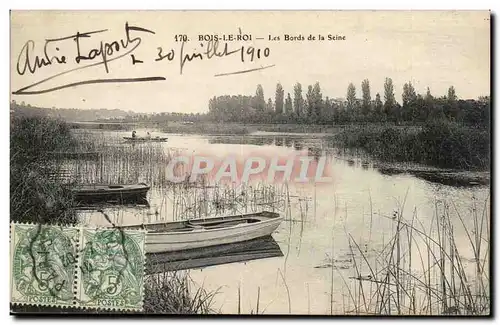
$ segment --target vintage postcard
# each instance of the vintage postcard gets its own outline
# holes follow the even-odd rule
[[[12,314],[164,314],[376,316],[487,316],[491,315],[491,261],[490,248],[491,84],[490,11],[11,11],[10,110],[10,308]]]

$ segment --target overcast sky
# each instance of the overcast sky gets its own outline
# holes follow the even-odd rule
[[[34,86],[25,91],[37,91],[82,81],[113,78],[163,77],[167,80],[136,83],[87,84],[36,95],[11,95],[12,99],[38,106],[73,108],[116,108],[141,112],[205,112],[208,108],[208,99],[215,95],[253,95],[258,83],[263,85],[265,98],[274,97],[276,82],[281,82],[286,93],[290,92],[293,98],[293,85],[297,82],[302,83],[304,92],[309,84],[319,81],[324,96],[344,98],[349,81],[355,84],[358,96],[361,96],[361,81],[366,78],[370,81],[372,99],[378,91],[383,98],[383,84],[385,77],[391,77],[395,85],[396,98],[400,102],[403,83],[411,81],[418,92],[425,93],[427,85],[435,96],[445,95],[449,85],[454,85],[459,98],[476,98],[490,93],[490,12],[326,12],[165,12],[98,11],[92,12],[11,12],[11,91],[15,91],[62,72],[102,61],[102,56],[76,64],[76,42],[71,39],[47,44],[48,55],[66,56],[66,64],[54,64],[20,75],[17,70],[18,58],[20,71],[25,66],[26,56],[23,46],[31,39],[34,43],[34,49],[28,44],[30,61],[34,62],[36,55],[43,57],[45,40],[105,29],[109,30],[80,39],[81,54],[87,56],[91,49],[101,47],[99,43],[126,40],[125,23],[151,30],[156,34],[132,31],[131,38],[140,37],[142,42],[131,54],[144,62],[133,65],[130,54],[108,63],[108,74],[102,64],[70,72]],[[224,58],[198,59],[186,63],[180,75],[181,43],[175,42],[174,35],[185,34],[191,39],[184,45],[184,55],[204,50],[197,39],[199,34],[239,34],[241,29],[242,34],[252,34],[253,41],[228,42],[228,51],[252,47],[261,48],[261,58],[251,62],[247,54],[243,64],[239,52]],[[345,36],[345,41],[306,41],[309,34],[317,36],[340,35]],[[174,60],[155,61],[160,45],[164,54],[173,49],[175,53]],[[263,67],[273,65],[269,68],[253,72],[216,77],[216,75]],[[285,42],[284,34],[305,36],[305,41]],[[130,51],[136,43],[131,43],[128,47],[108,56],[108,60]],[[268,41],[269,35],[281,37],[281,41]],[[269,57],[263,57],[266,46],[269,50]],[[220,50],[226,42],[220,42]]]

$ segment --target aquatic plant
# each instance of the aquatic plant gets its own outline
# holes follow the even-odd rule
[[[489,315],[491,311],[490,280],[489,268],[490,264],[490,223],[488,205],[489,200],[485,201],[480,209],[474,199],[468,216],[473,223],[472,227],[466,225],[467,221],[454,204],[441,201],[435,202],[435,213],[429,226],[425,227],[414,210],[411,220],[403,219],[404,202],[391,218],[394,226],[390,239],[379,252],[370,252],[349,234],[350,248],[353,258],[354,275],[351,283],[344,282],[348,293],[348,304],[344,307],[347,314],[400,315]],[[456,234],[457,230],[452,223],[453,219],[458,219],[468,240],[466,244],[460,242]],[[472,252],[472,259],[465,258]]]
[[[213,304],[213,300],[218,291],[209,292],[202,287],[198,287],[189,276],[189,272],[182,272],[167,272],[151,275],[146,278],[144,296],[144,313],[165,314],[203,314],[214,313]]]
[[[369,125],[362,127],[350,127],[332,137],[333,143],[348,148],[361,148],[373,157],[381,161],[398,162],[414,162],[444,168],[450,168],[466,170],[488,170],[490,163],[490,131],[486,128],[470,127],[447,121],[440,120],[438,121],[430,121],[421,127],[411,126],[404,127]]]

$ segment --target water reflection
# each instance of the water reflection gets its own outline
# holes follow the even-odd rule
[[[282,257],[283,254],[278,243],[270,236],[265,237],[243,242],[182,251],[152,254],[147,254],[146,265],[146,274],[160,273],[167,271],[173,271],[202,268],[209,266],[239,262],[276,257]]]
[[[251,145],[262,146],[269,145],[292,148],[296,151],[300,151],[307,150],[308,155],[313,157],[317,162],[321,156],[326,154],[330,157],[334,157],[339,160],[344,160],[348,166],[365,170],[376,170],[381,174],[389,176],[403,174],[407,174],[426,181],[439,184],[453,186],[480,186],[489,185],[489,176],[484,178],[484,175],[468,175],[462,171],[460,174],[452,174],[444,172],[435,168],[423,166],[417,164],[403,163],[375,163],[366,152],[358,148],[342,148],[336,147],[335,143],[330,136],[318,137],[311,137],[307,135],[302,136],[298,135],[272,135],[219,136],[208,138],[209,144],[228,144]]]
[[[149,209],[151,206],[148,200],[144,198],[140,198],[136,199],[132,199],[124,201],[103,201],[105,202],[100,201],[96,201],[80,202],[76,207],[77,210],[82,211],[92,211],[108,209],[119,208],[131,208],[139,210]]]
[[[244,136],[217,136],[211,137],[207,140],[211,144],[229,144],[252,145],[262,146],[265,145],[272,145],[280,147],[286,146],[287,147],[294,147],[298,150],[301,150],[305,145],[312,144],[318,144],[318,139],[314,139],[301,137],[297,136],[282,136],[284,135],[277,136],[273,135],[269,136],[255,135],[246,135]]]

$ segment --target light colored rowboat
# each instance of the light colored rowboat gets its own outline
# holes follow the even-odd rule
[[[263,211],[264,212],[223,217],[200,219],[168,223],[161,223],[136,226],[125,226],[119,228],[126,229],[147,229],[145,253],[157,253],[178,251],[235,243],[246,241],[270,235],[277,229],[283,219],[278,213]]]

